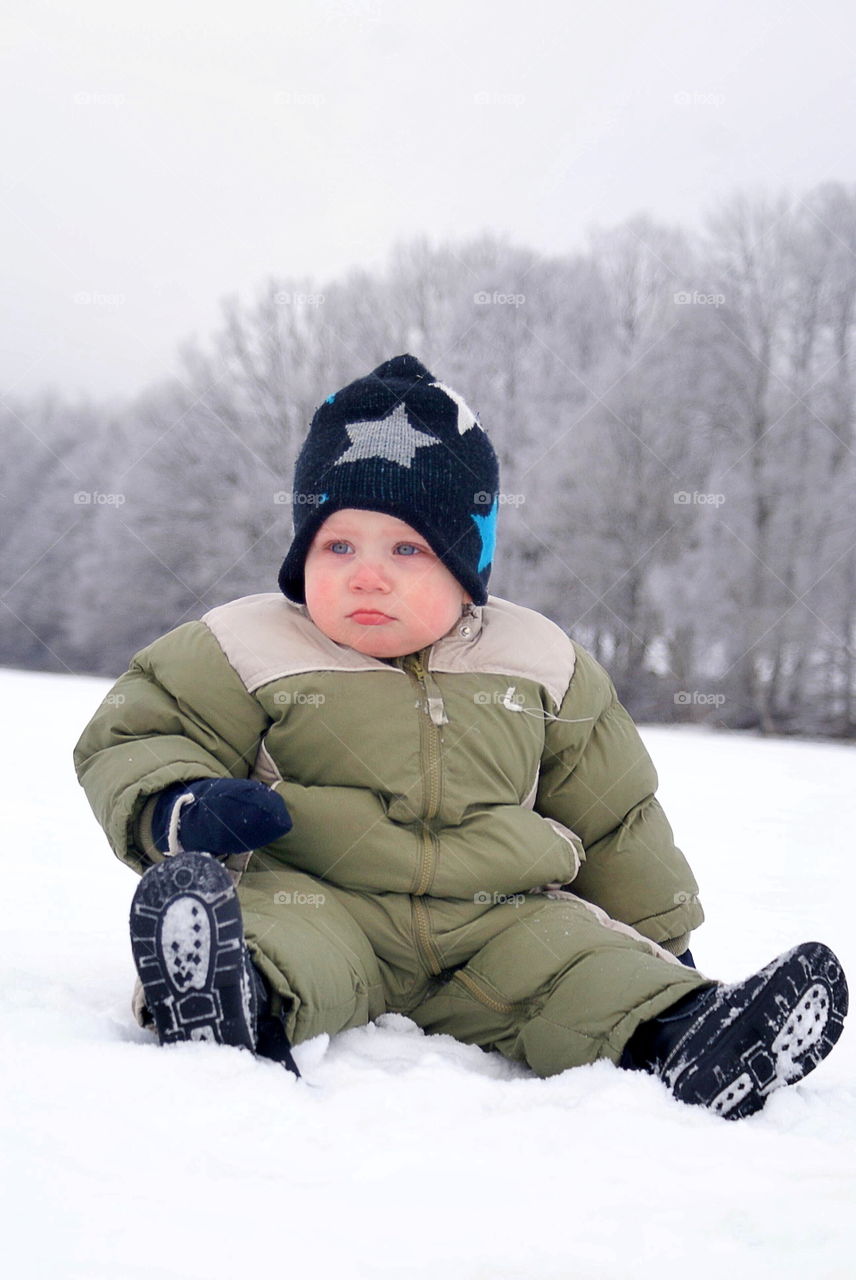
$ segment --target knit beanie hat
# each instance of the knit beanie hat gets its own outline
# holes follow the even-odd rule
[[[304,560],[316,531],[332,512],[347,508],[371,510],[397,517],[419,532],[477,605],[485,604],[494,551],[499,479],[497,458],[488,437],[460,395],[439,381],[412,355],[400,355],[332,395],[316,410],[296,464],[293,488],[294,538],[279,574],[279,586],[288,599],[304,603]]]

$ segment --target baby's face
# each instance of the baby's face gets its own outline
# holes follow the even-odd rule
[[[373,657],[392,658],[415,652],[445,635],[461,615],[462,605],[471,598],[430,547],[424,537],[403,521],[383,513],[347,508],[331,515],[316,533],[305,561],[305,594],[308,613],[320,630],[333,640]]]

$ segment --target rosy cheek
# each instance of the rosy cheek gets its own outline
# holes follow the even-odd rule
[[[333,578],[326,574],[311,571],[305,578],[307,605],[311,611],[313,607],[322,609],[334,599],[336,587]]]
[[[328,576],[315,573],[310,576],[307,580],[307,594],[311,594],[317,598],[327,598],[331,594],[332,582]]]

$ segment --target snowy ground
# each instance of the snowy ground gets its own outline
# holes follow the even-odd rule
[[[304,1082],[236,1050],[199,1044],[161,1050],[130,1018],[132,967],[124,923],[135,877],[113,858],[73,776],[70,749],[108,685],[101,680],[0,672],[3,732],[5,911],[2,933],[2,1188],[0,1245],[7,1276],[86,1280],[227,1280],[240,1276],[478,1280],[752,1277],[852,1277],[856,1272],[856,1038],[849,1027],[832,1057],[802,1084],[777,1093],[763,1114],[729,1124],[672,1101],[656,1081],[599,1064],[546,1080],[444,1037],[428,1038],[400,1015],[297,1050]],[[740,978],[799,940],[828,941],[855,975],[853,839],[856,820],[856,748],[656,728],[644,733],[661,774],[661,797],[701,882],[709,921],[693,941],[701,969],[724,979]]]

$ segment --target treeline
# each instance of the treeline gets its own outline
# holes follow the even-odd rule
[[[56,395],[4,405],[0,662],[28,668],[113,674],[149,639],[235,595],[276,589],[276,572],[290,536],[289,484],[293,461],[313,410],[326,394],[393,354],[410,350],[478,409],[504,463],[499,552],[491,590],[546,612],[597,654],[637,717],[849,737],[856,728],[856,469],[854,459],[853,342],[856,306],[856,188],[835,183],[796,198],[735,197],[696,236],[640,218],[593,235],[585,253],[549,258],[490,236],[460,244],[406,243],[378,273],[356,272],[326,285],[309,279],[271,279],[251,304],[226,300],[222,325],[209,344],[182,351],[182,373],[126,405],[71,404]]]

